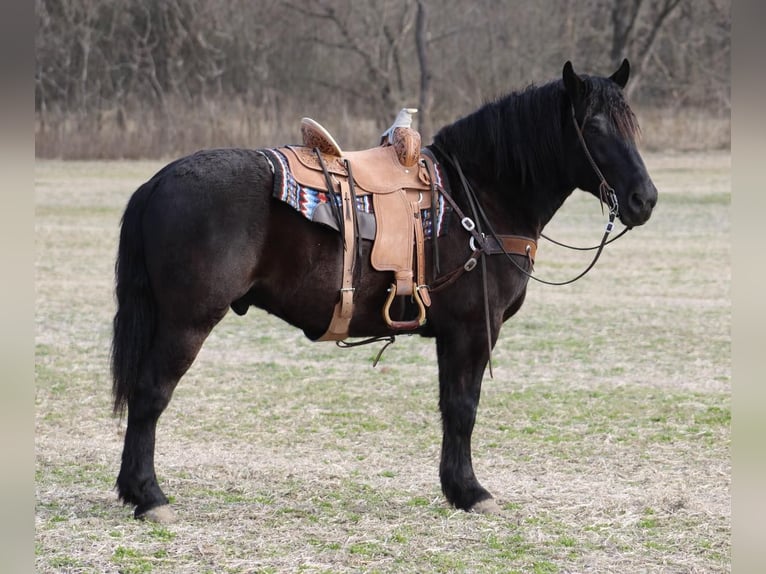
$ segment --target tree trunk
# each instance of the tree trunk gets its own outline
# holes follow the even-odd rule
[[[659,0],[649,3],[641,18],[642,7],[646,5],[644,0],[613,0],[611,17],[613,32],[610,54],[612,64],[616,67],[624,57],[629,57],[631,61],[631,79],[626,89],[629,98],[640,84],[644,68],[650,57],[660,31],[668,18],[684,0]]]
[[[430,143],[432,138],[432,131],[431,111],[433,98],[431,80],[431,73],[428,61],[428,44],[427,13],[424,0],[418,0],[415,31],[415,36],[420,74],[420,90],[418,118],[418,127],[423,145]]]

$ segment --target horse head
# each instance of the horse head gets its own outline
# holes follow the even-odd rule
[[[576,186],[595,195],[608,203],[611,209],[615,210],[622,223],[628,227],[640,226],[648,220],[657,201],[658,192],[647,171],[636,144],[639,133],[638,123],[623,94],[630,73],[629,60],[625,59],[617,71],[609,77],[578,75],[569,61],[563,67],[563,82],[571,107],[571,121],[565,121],[565,137],[571,172]]]

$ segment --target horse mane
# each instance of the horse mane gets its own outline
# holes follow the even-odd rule
[[[546,185],[550,182],[552,163],[548,158],[561,157],[563,153],[562,128],[562,103],[565,96],[563,82],[558,81],[539,86],[533,85],[486,103],[472,113],[441,129],[433,139],[438,148],[449,150],[458,157],[464,170],[475,177],[519,185],[525,188]]]
[[[449,150],[457,156],[466,172],[481,180],[493,180],[507,186],[531,189],[553,186],[561,176],[554,168],[561,165],[565,152],[563,138],[563,123],[569,116],[569,101],[561,79],[541,85],[533,85],[486,103],[474,112],[441,129],[434,138],[437,148]],[[622,96],[620,89],[608,79],[583,76],[589,88],[586,119],[595,113],[606,109],[611,126],[626,140],[634,143],[640,131],[634,114]]]

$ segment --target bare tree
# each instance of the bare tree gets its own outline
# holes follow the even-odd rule
[[[611,12],[611,19],[613,28],[610,55],[613,65],[617,65],[628,54],[632,55],[631,80],[627,87],[627,92],[630,97],[640,84],[645,66],[652,54],[659,34],[669,17],[674,13],[681,3],[690,0],[658,0],[647,2],[643,0],[613,0]]]
[[[407,87],[404,76],[403,63],[412,52],[408,39],[415,23],[414,1],[410,0],[379,0],[363,4],[330,0],[319,0],[312,2],[285,2],[284,5],[297,14],[311,21],[312,25],[303,28],[308,34],[304,41],[314,49],[323,48],[335,56],[327,59],[333,62],[333,66],[323,66],[313,72],[311,82],[330,90],[354,95],[358,100],[366,102],[379,124],[383,127],[415,92]],[[344,65],[350,69],[351,73],[343,69]],[[361,64],[358,68],[354,66],[355,61]]]
[[[300,115],[312,115],[336,131],[345,147],[368,145],[404,105],[420,108],[417,125],[427,143],[437,127],[475,109],[478,104],[529,84],[557,78],[564,61],[572,59],[579,71],[607,71],[627,56],[632,62],[632,78],[627,88],[633,104],[670,110],[703,110],[725,121],[730,108],[731,0],[540,0],[534,3],[517,0],[441,0],[438,4],[424,0],[171,0],[35,0],[36,28],[35,102],[38,152],[76,157],[113,154],[147,155],[170,154],[211,143],[252,145],[294,140]],[[103,142],[110,137],[115,147],[110,152]]]

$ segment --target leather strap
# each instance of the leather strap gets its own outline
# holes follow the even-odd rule
[[[416,279],[418,284],[414,287],[419,294],[423,303],[426,307],[430,306],[431,302],[427,287],[425,284],[425,241],[422,222],[420,215],[420,208],[419,201],[412,201],[412,207],[414,220],[415,236]]]
[[[341,207],[338,207],[334,197],[335,190],[333,180],[323,159],[322,154],[318,148],[314,148],[313,151],[321,168],[327,190],[328,200],[336,220],[338,227],[341,231],[345,241],[344,219],[341,213]],[[344,249],[346,246],[344,243]]]
[[[533,264],[534,263],[537,247],[537,243],[532,239],[528,237],[513,235],[497,235],[502,243],[502,248],[497,242],[494,237],[490,236],[486,237],[483,251],[489,255],[506,253],[527,256]]]
[[[533,265],[537,247],[536,242],[530,238],[513,235],[498,235],[503,244],[502,249],[498,244],[493,237],[486,237],[485,248],[475,248],[463,266],[459,267],[448,273],[440,276],[431,283],[428,288],[431,293],[440,291],[454,283],[459,277],[475,268],[481,255],[483,254],[493,255],[505,253],[513,255],[520,255],[528,258],[531,266]]]
[[[353,272],[356,250],[354,217],[355,207],[348,182],[342,180],[341,185],[343,218],[344,222],[343,228],[344,232],[344,249],[342,275],[342,286],[340,290],[340,300],[336,303],[330,323],[326,332],[318,339],[319,341],[342,340],[348,337],[349,326],[353,313],[353,297],[354,293],[353,282]]]

